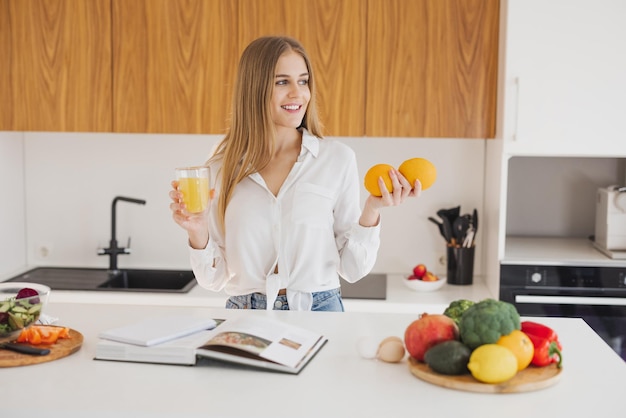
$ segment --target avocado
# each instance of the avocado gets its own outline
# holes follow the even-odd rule
[[[471,350],[461,342],[457,340],[448,340],[431,347],[425,354],[424,361],[435,372],[447,375],[460,375],[469,373],[467,366],[471,354]]]

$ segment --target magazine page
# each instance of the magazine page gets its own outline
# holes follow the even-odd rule
[[[252,355],[293,368],[297,367],[321,338],[320,334],[285,323],[264,317],[257,317],[247,316],[224,321],[214,332],[213,336],[201,349],[215,350],[224,352],[226,347],[244,351]]]

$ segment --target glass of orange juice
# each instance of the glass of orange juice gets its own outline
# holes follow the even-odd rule
[[[183,195],[183,200],[185,204],[187,211],[191,213],[200,213],[206,210],[208,204],[211,191],[211,185],[210,183],[211,175],[209,167],[203,166],[196,166],[192,167],[188,167],[176,168],[176,177],[179,184],[179,189]]]

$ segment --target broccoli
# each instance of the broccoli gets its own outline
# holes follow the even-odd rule
[[[510,334],[514,330],[519,330],[521,327],[519,314],[514,306],[510,303],[491,299],[486,299],[474,304],[465,311],[461,318],[459,326],[461,340],[465,344],[472,350],[483,344],[496,343],[501,336]]]
[[[454,320],[457,325],[459,325],[462,314],[471,306],[475,303],[469,300],[464,299],[460,299],[452,302],[450,304],[446,309],[443,314],[449,317]]]

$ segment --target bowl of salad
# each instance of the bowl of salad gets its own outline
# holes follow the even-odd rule
[[[0,344],[12,341],[18,338],[22,331],[38,320],[47,302],[50,291],[49,287],[41,284],[24,282],[4,282],[0,284]]]

